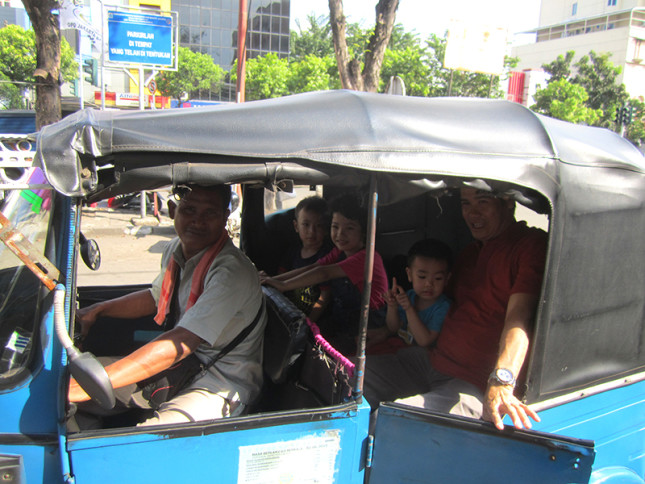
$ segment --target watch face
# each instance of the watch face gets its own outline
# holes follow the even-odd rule
[[[500,368],[496,370],[496,376],[498,380],[506,384],[512,384],[514,381],[514,376],[512,372],[511,371],[504,368]]]

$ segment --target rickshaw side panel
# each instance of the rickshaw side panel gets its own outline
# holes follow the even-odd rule
[[[82,437],[69,439],[68,446],[71,457],[71,467],[77,483],[90,482],[97,484],[156,482],[201,482],[209,478],[216,482],[241,482],[252,483],[275,482],[336,482],[360,484],[363,480],[363,467],[369,412],[369,407],[364,404],[358,407],[350,405],[344,411],[332,410],[326,415],[319,411],[297,416],[275,415],[260,415],[232,419],[209,426],[196,424],[178,429],[165,429],[161,428],[92,436],[88,434]]]
[[[35,439],[30,442],[21,443],[20,445],[0,443],[2,450],[0,454],[0,466],[2,482],[25,484],[37,483],[48,484],[59,484],[63,481],[58,450],[58,441],[55,436],[41,439]],[[25,480],[10,480],[10,476],[22,476]],[[16,461],[14,469],[7,469],[4,465],[11,464]],[[3,462],[3,457],[8,459]]]
[[[629,469],[641,478],[641,483],[645,476],[645,380],[636,383],[606,391],[540,411],[542,421],[535,423],[534,428],[539,431],[565,435],[585,439],[594,439],[597,455],[594,465],[594,475],[602,473],[606,476],[606,468]],[[616,466],[620,462],[623,466]]]
[[[416,482],[435,483],[458,482],[462,484],[487,482],[558,483],[584,483],[588,482],[594,460],[593,442],[507,428],[502,433],[488,423],[477,420],[444,415],[394,404],[380,406],[376,425],[373,462],[369,480],[370,484],[389,484],[393,482]]]

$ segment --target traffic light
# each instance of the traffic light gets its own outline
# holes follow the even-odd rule
[[[625,104],[624,106],[617,108],[615,118],[615,122],[624,126],[630,125],[633,121],[636,111],[636,107]]]
[[[73,83],[70,84],[70,92],[72,96],[77,96],[79,95],[78,82],[81,82],[78,80],[74,80]]]
[[[623,122],[623,109],[624,108],[620,107],[616,109],[615,118],[615,123],[618,124],[622,124]]]
[[[95,86],[99,86],[98,64],[97,60],[93,58],[83,60],[83,71],[89,76],[85,76],[85,80],[89,83]]]
[[[623,106],[621,109],[621,124],[626,125],[628,124],[628,117],[629,107],[627,106]]]

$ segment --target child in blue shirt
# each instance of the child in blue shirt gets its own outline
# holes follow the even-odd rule
[[[414,244],[409,250],[406,270],[407,276],[413,288],[406,292],[393,277],[392,286],[384,295],[387,305],[386,321],[387,325],[387,336],[397,335],[379,343],[383,338],[384,331],[375,330],[368,337],[369,354],[394,352],[401,347],[414,344],[429,348],[436,340],[451,303],[444,290],[450,277],[452,254],[450,248],[441,241],[434,239],[424,239]]]

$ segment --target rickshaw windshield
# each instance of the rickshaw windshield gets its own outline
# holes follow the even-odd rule
[[[36,277],[5,244],[0,244],[0,385],[7,379],[14,377],[27,363],[31,352],[40,282]],[[39,253],[44,253],[46,238],[51,216],[52,189],[24,189],[5,191],[5,197],[0,202],[0,210],[10,223],[10,227],[20,232]],[[31,168],[26,177],[30,184],[42,184],[45,180],[40,168]]]

